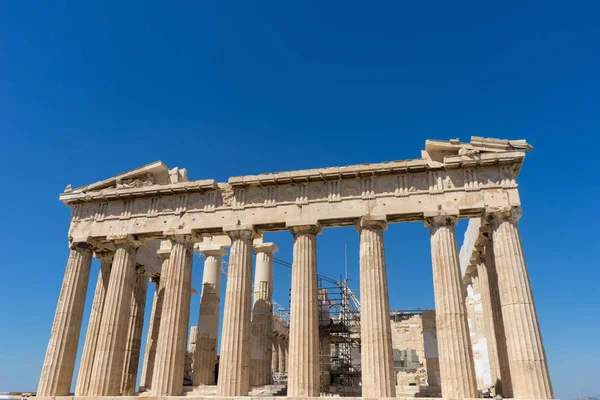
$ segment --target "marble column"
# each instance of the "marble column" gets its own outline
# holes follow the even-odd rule
[[[125,350],[125,359],[121,389],[122,395],[130,396],[134,394],[137,378],[142,337],[148,280],[144,268],[140,266],[136,272],[136,279],[131,301],[129,325],[127,335],[127,342]]]
[[[252,386],[268,385],[271,380],[271,376],[270,372],[272,353],[273,309],[272,301],[273,287],[273,253],[279,250],[273,243],[263,243],[255,246],[256,256],[255,276],[253,292],[253,307],[251,321],[251,363],[250,380]]]
[[[366,216],[361,219],[357,225],[360,235],[360,276],[361,298],[361,351],[362,397],[396,397],[395,373],[393,366],[393,354],[388,289],[383,233],[387,226],[385,217]]]
[[[116,250],[114,255],[98,338],[94,360],[90,385],[88,392],[88,396],[112,396],[120,394],[124,364],[130,313],[130,307],[136,279],[136,273],[135,264],[137,243],[130,237],[114,239]]]
[[[110,272],[113,256],[113,252],[102,252],[94,254],[101,262],[93,300],[85,341],[80,363],[75,393],[76,396],[87,396],[91,376],[102,315],[104,303],[110,276]]]
[[[249,391],[250,337],[251,317],[250,308],[251,304],[252,262],[252,240],[254,232],[250,227],[243,229],[237,227],[226,230],[232,241],[229,259],[226,293],[222,331],[217,394],[221,396],[247,396]]]
[[[477,398],[477,391],[472,352],[469,335],[465,302],[465,294],[462,284],[460,267],[454,227],[457,221],[457,216],[440,215],[425,218],[425,223],[430,229],[430,234],[434,287],[437,332],[440,368],[442,397],[447,398]]]
[[[202,250],[205,257],[200,305],[198,320],[198,329],[194,359],[193,380],[193,386],[204,385],[216,385],[214,370],[216,362],[219,321],[221,268],[222,264],[222,256],[226,253],[220,246],[213,249]]]
[[[478,250],[477,259],[477,270],[479,291],[481,298],[483,320],[490,371],[490,375],[496,394],[502,393],[501,386],[502,381],[496,336],[496,329],[492,304],[490,281],[488,273],[488,269],[483,255],[484,249],[482,245]]]
[[[499,294],[501,305],[513,394],[515,398],[553,399],[553,392],[548,370],[547,362],[528,274],[517,223],[521,215],[521,208],[510,208],[488,213],[488,219],[492,222],[493,234],[493,249],[498,280]]]
[[[286,342],[285,338],[281,337],[280,337],[278,341],[278,370],[283,373],[287,372],[286,371],[286,356],[285,352]]]
[[[92,249],[90,244],[83,242],[72,244],[68,261],[58,301],[50,338],[45,357],[37,392],[37,396],[65,396],[69,395],[76,358],[77,346],[81,329],[83,311],[91,266],[92,256]]]
[[[152,396],[180,396],[183,392],[183,383],[191,297],[193,243],[186,235],[170,238],[172,245],[170,259],[167,264],[166,279],[164,283],[164,299],[156,351],[154,371],[152,378],[151,389]]]
[[[271,369],[272,373],[279,373],[279,361],[278,342],[279,338],[278,336],[273,334],[272,337],[272,352]]]
[[[512,398],[512,388],[506,343],[506,339],[504,333],[504,326],[498,284],[498,278],[495,263],[495,258],[493,252],[493,245],[491,239],[491,231],[484,247],[484,256],[487,272],[490,290],[490,294],[493,320],[495,331],[495,339],[497,347],[497,352],[499,367],[499,372],[501,380],[496,387],[496,393],[501,395],[505,398]]]
[[[149,327],[147,336],[145,352],[139,388],[140,392],[146,391],[150,389],[154,370],[156,351],[164,298],[164,284],[161,284],[161,278],[157,276],[150,279],[155,285],[155,290],[153,300]],[[162,272],[167,269],[166,264],[168,264],[168,255],[165,259],[163,255]]]
[[[193,325],[190,329],[186,354],[186,359],[184,373],[184,382],[188,382],[193,385],[193,379],[194,363],[195,365],[194,359],[196,351],[196,347],[198,334],[198,327]],[[197,364],[196,367],[200,367]]]
[[[318,302],[316,236],[320,231],[320,227],[315,224],[289,227],[294,237],[293,263],[292,270],[289,344],[288,397],[318,397],[320,393],[319,331]]]

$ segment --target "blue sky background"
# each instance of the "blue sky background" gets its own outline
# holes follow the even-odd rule
[[[426,138],[468,140],[471,135],[515,139],[527,138],[535,150],[528,155],[519,179],[524,212],[520,227],[556,395],[562,399],[600,394],[600,333],[598,203],[599,198],[597,138],[599,127],[600,7],[594,2],[362,2],[180,2],[166,8],[165,3],[129,1],[125,2],[0,2],[0,168],[3,180],[0,278],[0,391],[36,390],[66,262],[69,209],[58,201],[58,195],[68,183],[79,187],[156,160],[188,169],[191,179],[213,178],[224,182],[229,176],[420,157]],[[421,223],[392,225],[385,235],[392,308],[434,307],[428,231]],[[351,228],[325,230],[318,242],[319,272],[337,278],[343,271],[344,242],[348,243],[350,285],[358,287],[358,234]],[[275,300],[287,305],[290,269],[277,268]],[[292,261],[290,233],[267,234],[280,248],[279,258]],[[94,262],[85,316],[87,320],[99,264]],[[194,261],[194,281],[198,289],[202,271],[200,258]],[[195,324],[199,296],[193,297],[191,322]],[[464,220],[458,229],[461,242]]]

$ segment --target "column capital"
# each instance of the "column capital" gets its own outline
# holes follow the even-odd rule
[[[372,230],[387,230],[387,219],[385,215],[366,215],[357,220],[356,224],[356,228],[360,233],[363,229]]]
[[[442,226],[453,226],[457,223],[458,219],[458,211],[438,211],[431,213],[424,213],[424,218],[425,226],[430,228]]]
[[[86,250],[95,248],[94,247],[94,246],[89,240],[73,239],[69,241],[69,248],[72,250],[82,249]]]
[[[112,260],[114,256],[114,251],[112,251],[104,249],[103,251],[98,250],[94,252],[94,257],[99,260],[103,263],[108,262],[108,263],[112,262]]]
[[[122,247],[137,248],[141,246],[142,242],[137,239],[134,235],[126,234],[119,234],[115,235],[110,235],[105,238],[111,242],[117,247]]]
[[[232,225],[223,227],[223,231],[233,240],[240,239],[253,239],[256,234],[256,231],[252,225]]]
[[[522,211],[521,207],[508,207],[496,208],[487,208],[485,211],[485,217],[488,221],[492,222],[497,221],[505,221],[518,222],[522,215]]]
[[[316,235],[322,232],[320,224],[316,221],[287,222],[286,226],[292,233],[295,237],[299,235],[307,234]]]
[[[271,242],[266,242],[268,243],[264,243],[256,244],[254,246],[254,250],[258,253],[275,253],[279,251],[278,247],[273,243]]]

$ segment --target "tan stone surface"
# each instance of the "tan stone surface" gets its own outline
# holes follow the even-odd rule
[[[294,238],[290,320],[289,343],[288,396],[304,397],[319,396],[320,382],[319,373],[320,369],[319,350],[317,280],[316,234],[321,231],[317,225],[306,225],[291,227]]]
[[[112,252],[95,254],[101,263],[94,295],[90,317],[88,323],[86,337],[80,363],[75,393],[76,396],[83,396],[87,395],[92,372],[93,365],[104,303],[109,281],[113,254]]]
[[[255,277],[253,291],[253,304],[251,324],[251,355],[250,384],[253,386],[266,385],[271,383],[271,375],[270,371],[272,354],[273,318],[273,306],[272,302],[273,284],[273,253],[277,251],[276,246],[272,243],[264,243],[259,245],[255,245],[256,256]],[[280,358],[284,363],[285,359],[283,355]]]
[[[174,396],[181,395],[183,391],[184,368],[190,308],[193,243],[186,237],[173,237],[172,242],[172,248],[166,272],[164,300],[157,346],[155,363],[151,386],[151,391],[154,396]]]
[[[136,390],[135,386],[137,381],[139,361],[142,337],[148,280],[143,267],[138,267],[135,284],[131,301],[131,308],[125,353],[125,358],[121,388],[121,395],[133,395]]]
[[[385,218],[363,217],[357,225],[360,235],[360,275],[361,297],[361,353],[362,393],[363,397],[396,397],[396,382],[393,365],[392,341],[390,315],[383,232],[388,227]]]
[[[203,250],[205,258],[198,321],[198,331],[196,341],[196,346],[193,375],[193,385],[216,385],[214,370],[216,362],[219,320],[220,288],[222,257],[226,252],[219,246],[209,250]]]
[[[438,342],[440,369],[442,384],[442,396],[450,398],[465,398],[477,396],[477,390],[471,349],[467,324],[467,320],[457,247],[454,228],[457,218],[453,216],[440,215],[427,218],[426,222],[431,231],[431,245],[436,313],[436,323]]]
[[[164,279],[158,278],[153,278],[155,289],[152,306],[149,327],[146,344],[145,352],[140,381],[140,391],[150,390],[151,386],[156,357],[156,348],[158,344],[158,339],[160,328],[160,322],[162,314],[162,310],[164,301],[164,283]],[[168,269],[167,265],[169,260],[167,255],[163,262],[163,276]]]
[[[120,394],[125,358],[125,351],[130,314],[130,307],[136,279],[135,260],[136,251],[133,243],[125,239],[116,242],[116,249],[112,265],[110,278],[105,301],[92,372],[88,394],[94,396],[108,396]]]
[[[510,208],[488,215],[491,219],[493,230],[493,249],[498,280],[499,291],[510,370],[513,396],[517,398],[540,399],[552,399],[553,395],[546,358],[528,274],[517,224],[521,209]]]
[[[60,396],[69,394],[75,363],[77,348],[73,343],[78,343],[81,327],[84,306],[92,259],[92,249],[87,243],[75,243],[71,248],[55,315],[50,338],[37,391],[40,396]]]
[[[219,396],[247,396],[249,389],[250,341],[251,313],[250,315],[252,272],[252,238],[255,232],[250,229],[236,229],[227,231],[232,239],[232,245],[229,258],[228,273],[222,330],[218,385],[217,392]]]

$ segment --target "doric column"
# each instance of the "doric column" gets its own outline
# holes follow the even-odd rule
[[[465,294],[461,282],[461,274],[454,227],[457,221],[457,216],[441,215],[429,217],[425,219],[426,226],[430,227],[430,234],[434,287],[437,332],[440,368],[442,396],[446,398],[477,398],[477,390],[472,353],[469,336],[465,302]]]
[[[483,321],[485,333],[491,380],[497,395],[502,393],[502,377],[499,359],[496,330],[491,294],[490,280],[488,272],[488,266],[486,265],[485,258],[483,254],[485,250],[482,245],[478,250],[477,268],[478,284],[481,300],[483,317]]]
[[[192,270],[193,244],[188,236],[178,236],[170,238],[172,246],[169,262],[167,264],[166,278],[164,284],[164,300],[157,346],[155,363],[151,386],[152,396],[178,396],[182,394],[190,307]]]
[[[75,363],[77,348],[74,344],[78,343],[80,334],[85,300],[92,259],[92,247],[87,243],[81,242],[72,244],[59,298],[48,346],[37,391],[37,396],[65,396],[69,395]]]
[[[278,343],[279,337],[273,333],[272,338],[272,352],[271,367],[271,371],[274,373],[279,373],[279,360]]]
[[[251,385],[256,386],[269,384],[271,379],[270,375],[273,322],[273,307],[272,303],[273,283],[273,253],[279,250],[273,243],[263,243],[255,246],[256,256],[255,276],[253,292],[253,306],[251,324],[251,364],[250,375]]]
[[[320,393],[319,335],[317,269],[316,236],[320,231],[320,227],[315,224],[311,225],[294,226],[290,228],[294,236],[294,242],[291,290],[291,300],[289,341],[288,397],[318,397]]]
[[[134,394],[137,378],[143,327],[148,280],[144,268],[140,266],[137,268],[135,284],[130,307],[131,310],[127,335],[127,341],[125,351],[125,359],[121,389],[121,394],[129,396]]]
[[[212,385],[216,384],[215,379],[214,369],[216,362],[216,350],[218,338],[219,318],[220,289],[222,258],[225,252],[220,246],[213,249],[202,250],[205,257],[199,313],[193,374],[193,385]]]
[[[285,352],[286,342],[284,337],[279,337],[278,344],[278,368],[280,372],[285,373],[286,371],[286,354]]]
[[[136,279],[136,273],[135,264],[137,243],[129,236],[115,238],[114,243],[116,249],[112,265],[110,278],[106,296],[93,365],[92,375],[88,392],[88,396],[112,396],[120,394],[125,358],[125,351],[130,315],[130,307]]]
[[[362,397],[396,397],[395,376],[393,365],[393,357],[391,327],[383,234],[383,230],[387,228],[386,217],[365,216],[356,224],[360,234],[360,276],[361,298],[361,351]]]
[[[161,277],[154,277],[150,280],[155,284],[155,291],[152,306],[149,328],[147,335],[146,347],[140,382],[140,392],[147,391],[151,388],[152,377],[153,375],[156,356],[156,349],[158,342],[158,336],[160,328],[160,323],[162,312],[164,297],[164,286],[161,282]],[[166,265],[169,261],[168,256],[163,256],[162,272],[167,269]]]
[[[492,224],[493,232],[493,249],[498,280],[499,294],[501,305],[513,394],[515,398],[553,399],[553,392],[548,370],[545,352],[538,321],[527,268],[525,261],[517,222],[521,215],[521,208],[510,208],[488,213],[488,217]]]
[[[497,347],[497,352],[499,368],[499,372],[501,380],[496,387],[496,394],[500,394],[505,398],[512,398],[512,388],[506,343],[506,339],[504,335],[504,326],[498,284],[498,277],[495,265],[495,259],[493,251],[493,244],[491,240],[491,231],[489,234],[490,237],[485,244],[484,256],[490,290],[490,294],[493,320],[495,332],[495,339]]]
[[[76,396],[83,396],[87,395],[91,376],[98,337],[104,304],[106,294],[108,286],[113,255],[113,252],[103,252],[94,254],[101,262],[93,300],[91,312],[88,324],[84,347],[82,352],[75,393]]]
[[[251,316],[250,312],[251,298],[252,260],[252,239],[255,232],[249,227],[244,229],[236,227],[236,228],[226,230],[232,241],[229,259],[226,293],[222,331],[217,395],[222,396],[247,396],[249,389],[250,337]]]

